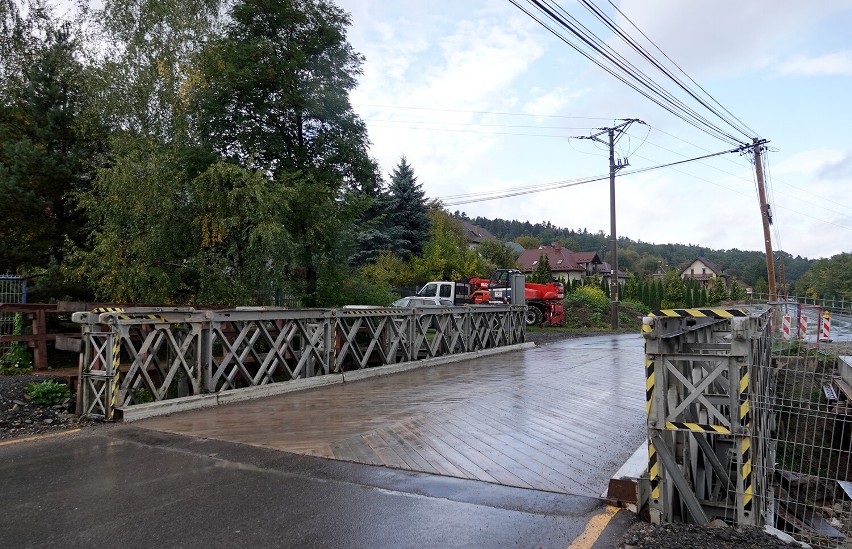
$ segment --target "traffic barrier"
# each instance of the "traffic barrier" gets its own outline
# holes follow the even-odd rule
[[[789,340],[791,337],[791,329],[792,319],[791,315],[784,315],[782,322],[782,331],[784,340]]]
[[[825,310],[822,317],[821,328],[820,341],[830,341],[831,322],[830,313],[828,310]]]
[[[808,328],[808,319],[806,315],[802,312],[799,317],[798,332],[798,338],[802,340],[806,340],[807,336]]]

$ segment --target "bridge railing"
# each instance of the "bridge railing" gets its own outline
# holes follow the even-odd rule
[[[447,308],[392,309],[298,309],[244,308],[216,311],[199,311],[189,308],[143,308],[109,309],[73,314],[73,320],[82,326],[81,414],[113,419],[116,411],[144,403],[200,396],[424,359],[471,352],[522,343],[525,337],[524,306],[485,305]]]

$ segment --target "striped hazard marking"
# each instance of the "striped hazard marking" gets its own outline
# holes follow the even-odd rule
[[[747,429],[749,434],[741,438],[741,455],[743,486],[743,508],[744,512],[749,512],[752,510],[753,486],[751,448],[751,418],[748,386],[749,388],[749,380],[748,365],[744,362],[739,364],[740,375],[739,392],[739,406],[740,424]]]
[[[730,428],[720,425],[700,424],[696,423],[676,422],[667,421],[665,425],[668,430],[688,431],[704,433],[721,434],[731,434]]]
[[[646,356],[646,365],[645,369],[646,385],[646,415],[650,420],[652,399],[655,385],[655,370],[654,360]]]
[[[110,405],[107,419],[111,419],[113,418],[118,399],[120,383],[120,363],[121,335],[116,330],[113,335],[112,359],[113,377],[110,398]]]
[[[658,501],[660,498],[660,488],[659,465],[657,454],[654,444],[649,439],[648,443],[649,461],[649,465],[648,469],[651,488],[651,498]]]
[[[650,312],[648,316],[674,318],[706,318],[727,319],[737,317],[749,317],[748,313],[740,309],[662,309]]]

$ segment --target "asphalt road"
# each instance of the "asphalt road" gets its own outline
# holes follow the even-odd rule
[[[607,509],[599,499],[499,486],[487,483],[295,455],[246,445],[155,432],[129,426],[115,426],[0,446],[0,547],[205,547],[395,547],[568,547],[573,540],[587,547],[611,547],[634,518],[623,512],[617,513],[599,537],[592,525],[606,525]]]

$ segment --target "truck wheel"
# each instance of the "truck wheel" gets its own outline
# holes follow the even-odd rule
[[[542,312],[538,307],[534,306],[528,306],[525,315],[525,322],[527,326],[537,326],[541,324],[544,316]]]

